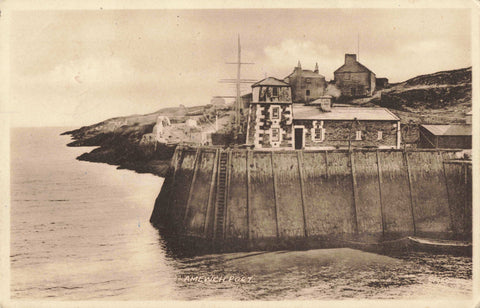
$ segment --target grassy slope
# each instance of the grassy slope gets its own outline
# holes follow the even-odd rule
[[[472,67],[449,71],[444,71],[431,74],[421,75],[400,83],[392,84],[389,88],[378,91],[371,97],[352,100],[349,104],[363,106],[379,106],[388,108],[401,119],[402,124],[408,124],[408,132],[403,130],[402,135],[405,136],[408,143],[415,143],[418,136],[418,125],[423,124],[457,124],[465,122],[465,113],[471,110],[472,106]]]
[[[472,74],[472,68],[467,68],[450,71],[446,71],[425,75],[418,76],[401,83],[393,84],[387,89],[377,91],[373,97],[358,99],[351,101],[350,104],[365,106],[379,106],[386,107],[396,114],[405,122],[412,120],[416,123],[428,123],[432,124],[437,123],[462,123],[464,120],[464,114],[471,110],[472,94],[471,88]]]
[[[152,133],[158,115],[166,115],[172,120],[171,138],[181,142],[187,140],[184,121],[190,116],[196,118],[200,124],[201,130],[211,126],[212,111],[205,111],[205,106],[196,106],[189,108],[174,107],[162,109],[150,114],[142,115],[134,115],[109,119],[99,123],[62,133],[72,135],[74,141],[67,146],[99,146],[90,152],[80,155],[77,159],[86,161],[107,163],[142,173],[150,173],[160,176],[165,176],[172,155],[176,144],[163,144],[155,146],[151,144],[145,144],[141,142],[143,134]],[[224,110],[219,112],[221,117],[219,122],[228,122],[229,112]]]

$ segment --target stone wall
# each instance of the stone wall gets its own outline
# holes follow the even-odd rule
[[[335,73],[335,83],[337,87],[341,90],[342,96],[348,96],[346,97],[357,96],[371,96],[375,89],[375,75],[370,72],[367,71],[363,72],[343,72]],[[352,88],[356,92],[352,96]]]
[[[274,151],[226,150],[207,148],[184,148],[178,147],[173,157],[170,170],[155,204],[151,222],[157,225],[162,224],[172,232],[223,245],[226,250],[235,250],[239,245],[246,249],[263,249],[268,241],[270,248],[294,248],[304,239],[310,240],[313,247],[329,247],[337,245],[349,245],[347,240],[387,240],[413,235],[437,238],[464,239],[471,238],[472,182],[472,163],[451,161],[455,151],[418,150],[414,151],[386,150],[323,151]],[[218,209],[216,189],[226,189],[226,199],[221,237],[214,237]],[[226,170],[226,188],[218,188],[220,154],[225,151],[228,155]]]
[[[345,147],[349,145],[349,139],[353,147],[363,147],[367,146],[376,147],[396,147],[397,143],[397,121],[360,121],[356,122],[350,121],[324,121],[302,120],[294,120],[294,126],[300,125],[305,126],[305,147]],[[320,124],[324,130],[324,141],[316,141],[313,136],[314,132],[314,124],[319,125],[319,121],[324,123]],[[361,136],[362,140],[356,140],[356,132],[361,130]],[[379,130],[381,133],[381,139],[379,139]]]

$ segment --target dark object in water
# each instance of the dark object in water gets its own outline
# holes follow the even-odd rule
[[[414,237],[408,237],[409,242],[409,246],[414,250],[432,252],[450,253],[452,254],[467,255],[472,256],[472,243],[463,241],[443,240],[430,239]]]

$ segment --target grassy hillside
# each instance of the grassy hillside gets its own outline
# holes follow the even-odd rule
[[[472,104],[472,67],[449,71],[445,71],[418,76],[397,84],[391,84],[389,88],[378,91],[373,97],[353,100],[350,104],[368,106],[380,106],[388,108],[399,116],[405,124],[410,121],[417,123],[441,124],[446,123],[464,123],[465,113],[471,110]]]
[[[400,83],[392,84],[386,89],[377,91],[372,97],[357,99],[347,102],[353,105],[362,106],[379,106],[388,108],[400,118],[403,125],[402,135],[404,140],[408,143],[415,144],[419,136],[418,126],[422,124],[456,124],[465,123],[465,114],[471,110],[472,106],[472,67],[457,70],[445,71],[415,77]]]
[[[67,146],[99,146],[93,150],[81,155],[76,159],[87,161],[107,163],[142,173],[150,173],[160,176],[164,176],[176,145],[180,143],[187,143],[192,139],[192,135],[198,136],[203,131],[212,130],[215,114],[215,108],[209,106],[198,106],[186,108],[182,106],[161,109],[153,113],[142,115],[134,115],[109,119],[93,125],[85,126],[75,130],[64,132],[65,135],[72,135],[73,141]],[[169,117],[172,124],[168,129],[167,144],[157,144],[144,140],[144,135],[151,134],[159,115],[164,115]],[[226,108],[218,110],[219,126],[225,126],[230,122],[231,112]],[[196,119],[199,127],[192,130],[186,126],[185,121],[189,118]]]

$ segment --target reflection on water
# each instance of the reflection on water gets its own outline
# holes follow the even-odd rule
[[[148,221],[163,179],[147,174],[139,174],[125,170],[116,170],[113,166],[78,161],[74,158],[84,152],[86,148],[67,148],[68,137],[57,135],[64,130],[56,128],[30,130],[18,128],[12,132],[11,249],[11,298],[78,300],[101,299],[130,299],[141,300],[164,299],[228,299],[245,300],[375,298],[450,297],[455,296],[468,297],[471,293],[471,258],[417,253],[395,258],[346,248],[302,251],[259,252],[216,254],[188,257],[167,245],[161,232],[152,227]]]

